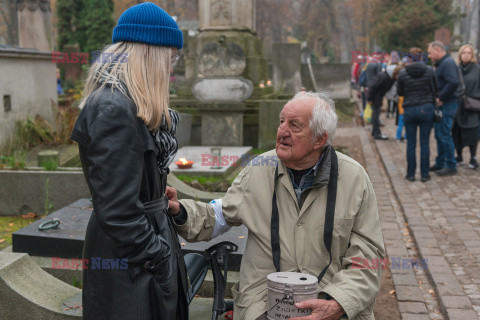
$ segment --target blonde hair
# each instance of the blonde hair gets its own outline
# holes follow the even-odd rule
[[[162,122],[162,116],[166,117],[169,129],[172,125],[168,110],[169,102],[169,85],[172,49],[168,47],[158,46],[141,43],[125,42],[119,42],[106,46],[99,56],[98,61],[92,63],[85,82],[84,97],[80,104],[81,109],[90,95],[99,93],[107,84],[111,84],[113,88],[118,89],[133,101],[137,108],[137,116],[145,122],[149,130],[155,130],[159,128]]]
[[[463,51],[467,48],[470,48],[472,51],[472,61],[471,59],[470,63],[476,63],[477,61],[476,54],[475,56],[475,51],[472,45],[468,44],[465,44],[461,46],[458,52],[457,62],[460,64],[462,63],[461,60],[461,55]]]

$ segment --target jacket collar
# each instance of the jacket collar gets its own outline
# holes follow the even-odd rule
[[[322,151],[321,158],[322,158],[318,167],[315,179],[312,187],[320,187],[328,185],[330,177],[331,163],[332,152],[335,152],[334,148],[329,145]],[[287,174],[288,176],[287,168],[279,158],[278,165],[278,175]]]
[[[447,52],[442,58],[434,63],[434,64],[437,68],[445,59],[448,59],[446,58],[450,56],[449,55]]]

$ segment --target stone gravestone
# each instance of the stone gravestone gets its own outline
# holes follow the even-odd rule
[[[44,51],[51,51],[53,47],[52,42],[51,22],[50,21],[51,17],[50,0],[17,0],[16,3],[17,7],[18,25],[18,30],[19,46],[25,48],[32,48]]]
[[[186,50],[187,62],[186,60],[188,74],[186,74],[187,82],[193,82],[200,73],[199,66],[200,62],[198,58],[208,43],[216,43],[220,37],[225,37],[227,43],[233,43],[239,45],[243,51],[245,57],[243,60],[245,64],[241,75],[252,82],[255,87],[262,81],[267,82],[267,61],[263,54],[263,46],[255,31],[255,9],[254,0],[199,0],[199,29],[200,33],[196,35],[194,39],[190,39]]]
[[[67,56],[69,58],[75,55],[79,58],[71,61],[66,61],[61,65],[65,70],[65,79],[70,80],[74,82],[82,78],[82,64],[88,64],[88,57],[84,56],[78,56],[80,52],[80,48],[78,44],[68,44],[63,46],[63,51]]]
[[[192,91],[195,97],[200,101],[199,108],[202,118],[201,145],[231,146],[243,146],[243,112],[245,108],[243,101],[250,97],[254,88],[250,81],[240,76],[243,72],[246,65],[244,53],[240,46],[234,43],[226,43],[226,38],[221,36],[217,43],[213,42],[205,44],[199,58],[199,76],[193,85]]]
[[[273,56],[273,82],[275,91],[285,94],[296,94],[301,88],[302,83],[301,78],[301,51],[300,44],[275,43],[272,50]]]

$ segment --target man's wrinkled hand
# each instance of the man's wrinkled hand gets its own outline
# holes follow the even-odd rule
[[[169,213],[174,216],[178,215],[180,212],[180,204],[177,198],[177,192],[175,188],[167,186],[166,189],[165,195],[167,196],[168,200],[169,209]]]
[[[289,318],[292,320],[337,320],[341,318],[345,313],[342,307],[337,301],[333,300],[315,299],[299,302],[294,305],[300,309],[311,309],[311,315],[302,317]]]
[[[442,101],[438,98],[436,98],[436,102],[438,106],[442,106],[443,105],[443,101]]]

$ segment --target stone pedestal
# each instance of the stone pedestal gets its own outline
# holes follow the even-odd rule
[[[210,103],[199,103],[199,109],[201,116],[201,144],[204,146],[209,146],[213,145],[218,146],[243,146],[243,112],[245,111],[246,107],[244,103]]]

